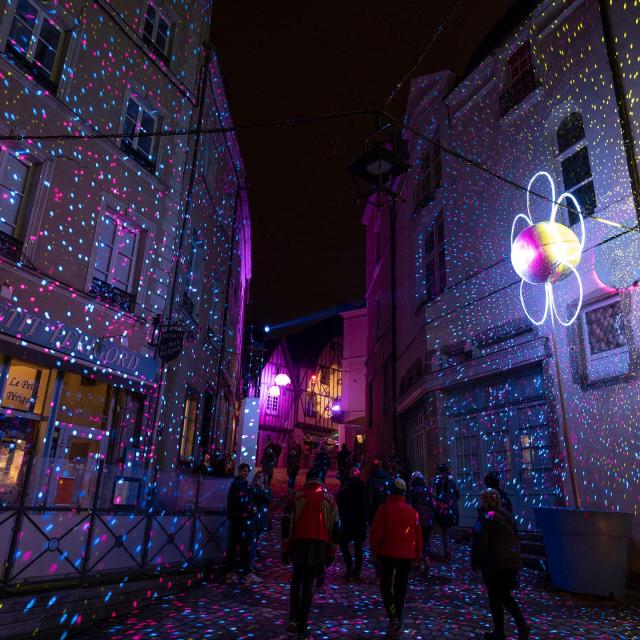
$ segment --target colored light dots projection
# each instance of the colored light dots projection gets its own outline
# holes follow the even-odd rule
[[[576,268],[580,261],[586,238],[584,222],[579,203],[571,193],[565,192],[556,199],[555,185],[552,177],[546,172],[542,171],[534,175],[529,182],[527,189],[527,214],[518,214],[514,219],[511,230],[511,261],[514,269],[522,279],[520,286],[520,301],[527,316],[535,325],[542,325],[549,313],[562,324],[567,327],[576,320],[581,309],[583,290],[582,281]],[[560,318],[554,299],[553,284],[572,274],[576,277],[579,297],[574,314],[568,319]],[[539,177],[547,178],[551,188],[551,208],[549,221],[533,223],[530,205],[531,187]],[[544,285],[545,305],[542,318],[534,318],[528,311],[524,296],[524,284]],[[580,240],[570,228],[556,221],[558,208],[563,201],[569,201],[579,219],[581,234]],[[515,236],[515,232],[521,219],[529,225]]]

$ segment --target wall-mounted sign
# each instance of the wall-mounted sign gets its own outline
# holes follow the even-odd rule
[[[106,368],[124,374],[152,380],[156,374],[157,363],[154,359],[129,350],[98,337],[87,334],[76,328],[67,326],[60,322],[45,318],[2,300],[0,304],[0,332],[59,353],[94,363],[95,369]]]
[[[177,358],[182,351],[185,332],[184,328],[175,326],[173,327],[169,327],[161,331],[160,337],[157,350],[158,357],[165,363],[169,362]]]

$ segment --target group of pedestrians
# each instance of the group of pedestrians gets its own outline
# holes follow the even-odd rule
[[[282,560],[293,565],[291,582],[288,630],[301,640],[309,638],[308,620],[313,596],[313,584],[323,577],[325,569],[333,563],[338,546],[341,550],[346,569],[344,577],[347,581],[360,579],[367,528],[370,524],[369,545],[388,619],[387,638],[399,638],[403,624],[404,605],[412,566],[418,568],[422,561],[424,574],[428,573],[431,554],[430,539],[435,524],[441,531],[445,562],[451,558],[450,529],[458,523],[459,490],[446,465],[440,465],[432,484],[428,485],[422,473],[413,472],[408,488],[403,478],[390,476],[378,460],[372,462],[369,480],[364,484],[358,464],[343,470],[340,489],[335,499],[325,488],[326,469],[318,464],[308,472],[304,487],[290,494],[282,521]],[[510,512],[511,505],[505,492],[500,488],[498,474],[489,474],[485,480],[487,488],[480,494],[477,519],[473,529],[472,568],[480,572],[486,586],[494,630],[485,634],[485,640],[505,640],[504,609],[511,613],[517,625],[519,640],[528,640],[529,630],[521,610],[511,593],[516,586],[521,560],[516,524]]]

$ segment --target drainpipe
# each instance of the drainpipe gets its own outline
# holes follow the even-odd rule
[[[640,223],[640,177],[638,171],[638,163],[636,155],[631,121],[624,90],[624,85],[621,72],[618,52],[616,48],[609,11],[609,4],[607,0],[599,0],[600,11],[603,31],[603,39],[606,49],[608,61],[612,76],[614,93],[617,106],[619,119],[622,131],[623,143],[629,175],[632,187],[632,192],[637,221]]]

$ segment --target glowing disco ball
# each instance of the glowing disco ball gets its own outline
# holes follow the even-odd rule
[[[511,247],[511,259],[514,269],[523,280],[531,284],[555,283],[568,276],[579,263],[581,256],[581,244],[575,233],[569,228],[557,222],[546,221],[531,225],[518,234]]]

